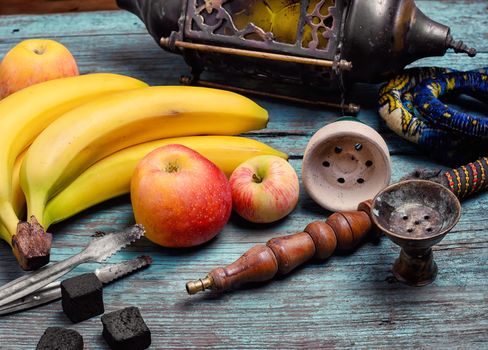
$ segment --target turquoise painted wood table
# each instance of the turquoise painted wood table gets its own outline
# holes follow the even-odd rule
[[[391,267],[400,249],[384,237],[378,245],[366,244],[350,255],[335,256],[323,263],[311,263],[289,275],[269,283],[222,295],[207,293],[191,297],[186,294],[185,281],[205,275],[210,269],[232,262],[253,245],[265,242],[271,237],[300,231],[312,220],[323,219],[330,214],[317,205],[302,191],[298,208],[286,219],[272,226],[250,226],[234,216],[218,238],[198,249],[170,250],[157,247],[144,239],[112,258],[110,263],[148,253],[154,258],[154,264],[148,269],[105,288],[105,303],[107,312],[133,305],[139,307],[153,335],[152,349],[177,348],[263,349],[268,348],[448,348],[477,349],[488,348],[488,224],[488,195],[476,197],[463,204],[463,215],[459,225],[434,249],[439,270],[437,281],[427,287],[413,288],[392,282]],[[179,76],[189,71],[180,57],[163,52],[152,40],[139,20],[129,13],[118,11],[42,16],[0,16],[0,56],[21,39],[44,37],[54,38],[69,47],[77,59],[82,72],[113,72],[131,75],[153,84],[177,84]],[[488,65],[488,1],[445,0],[431,1],[417,1],[420,8],[435,19],[451,25],[456,36],[474,44],[480,51],[476,59],[450,54],[442,58],[427,59],[416,64],[469,69]],[[336,111],[310,108],[267,100],[255,99],[270,112],[269,128],[248,135],[289,153],[292,164],[299,173],[304,149],[309,139],[316,130],[340,116]],[[63,326],[75,329],[83,335],[87,349],[108,349],[101,336],[102,325],[98,317],[73,326],[63,313],[60,303],[56,302],[33,310],[0,318],[0,349],[33,349],[45,329],[50,326]],[[121,229],[133,222],[129,197],[122,197],[100,205],[52,228],[54,235],[52,261],[65,259],[85,246],[95,231]],[[388,130],[376,114],[377,86],[357,86],[353,97],[363,105],[360,119],[378,130],[385,137],[392,155],[394,182],[416,167],[434,167],[435,163]],[[0,244],[0,285],[22,275],[7,245]],[[76,269],[71,275],[93,270],[97,265],[91,264]]]

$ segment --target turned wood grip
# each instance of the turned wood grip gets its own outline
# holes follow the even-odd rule
[[[298,266],[311,259],[315,254],[315,245],[313,240],[309,234],[305,232],[295,234],[271,239],[267,242],[267,246],[271,249],[275,256],[278,263],[278,274],[286,274]]]
[[[372,222],[368,214],[362,211],[358,211],[354,212],[350,212],[336,213],[332,214],[326,222],[333,230],[336,235],[337,241],[337,249],[340,251],[348,251],[353,249],[363,240],[365,236],[372,228]]]
[[[336,249],[337,245],[337,238],[335,233],[331,226],[323,222],[319,221],[315,221],[307,225],[305,231],[310,235],[314,242],[316,252],[315,257],[320,260],[324,260],[328,258],[333,254]]]
[[[318,221],[310,223],[303,232],[271,239],[266,244],[253,247],[236,261],[224,268],[220,267],[211,271],[208,276],[211,281],[211,288],[217,291],[223,291],[236,288],[246,283],[253,282],[260,282],[272,279],[276,274],[286,274],[307,261],[313,258],[324,260],[330,257],[336,250],[343,251],[355,249],[373,227],[369,213],[371,202],[362,202],[358,211],[336,213],[330,216],[325,222]]]
[[[257,245],[249,250],[236,261],[224,268],[220,267],[213,270],[209,274],[213,281],[213,289],[222,291],[237,287],[248,282],[256,282],[265,281],[273,278],[276,274],[278,270],[278,263],[274,254],[270,248],[264,245]]]

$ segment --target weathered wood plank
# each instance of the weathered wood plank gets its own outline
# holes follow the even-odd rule
[[[105,288],[106,311],[132,305],[139,306],[153,334],[153,348],[214,348],[218,349],[313,348],[486,348],[488,343],[487,269],[488,245],[487,196],[479,196],[464,203],[462,219],[456,228],[434,249],[440,273],[435,283],[416,290],[390,281],[392,264],[398,255],[399,248],[385,238],[377,245],[368,243],[351,255],[334,257],[324,263],[310,263],[295,273],[270,283],[219,296],[210,294],[188,297],[184,289],[186,280],[201,277],[213,267],[224,265],[238,258],[245,250],[274,236],[301,231],[309,221],[325,218],[329,213],[317,206],[302,190],[299,206],[288,218],[274,225],[252,226],[233,216],[229,224],[216,239],[199,249],[174,251],[157,247],[144,239],[111,259],[115,262],[147,253],[154,258],[153,267]],[[166,53],[157,47],[135,16],[121,12],[96,13],[91,14],[0,17],[0,56],[19,39],[32,36],[55,37],[68,46],[77,58],[83,72],[109,71],[132,75],[154,84],[175,84],[187,68],[180,57]],[[301,157],[309,138],[319,127],[338,118],[337,111],[315,109],[258,99],[259,103],[269,110],[271,119],[268,129],[249,135],[285,151],[293,156],[291,163],[300,175]],[[32,349],[47,326],[68,326],[83,334],[88,349],[107,349],[101,337],[101,325],[99,317],[73,326],[62,313],[60,303],[54,303],[31,311],[3,318],[0,323],[0,349]],[[423,61],[428,64],[466,68],[488,65],[488,51],[485,40],[488,16],[485,1],[419,1],[421,8],[428,14],[455,27],[456,36],[463,39],[477,38],[484,52],[474,60],[452,54]],[[120,229],[131,223],[133,219],[128,197],[123,197],[100,205],[52,228],[55,235],[52,261],[61,260],[77,252],[87,243],[95,230]],[[383,133],[393,154],[393,182],[416,167],[434,167],[436,163],[418,154],[417,150],[385,129],[376,113],[376,87],[358,86],[355,95],[366,108],[359,117]],[[6,245],[0,244],[0,285],[21,275]],[[97,264],[87,264],[71,274],[77,274],[95,269]],[[18,22],[20,31],[11,33]]]

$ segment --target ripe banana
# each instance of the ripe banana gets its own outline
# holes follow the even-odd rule
[[[105,200],[129,193],[131,177],[138,162],[147,154],[157,148],[170,144],[181,144],[193,149],[216,164],[228,176],[241,163],[252,157],[260,155],[275,155],[287,160],[287,155],[260,142],[249,138],[230,136],[196,136],[190,137],[170,138],[144,143],[121,150],[99,161],[83,172],[80,176],[48,202],[41,223],[47,229],[51,224],[61,221]]]
[[[20,171],[21,165],[25,156],[26,151],[24,151],[16,158],[12,171],[12,187],[11,200],[12,206],[18,218],[21,218],[25,212],[25,196],[21,188],[20,183]]]
[[[16,233],[18,220],[13,203],[12,174],[15,161],[21,152],[25,150],[38,134],[52,122],[67,111],[104,93],[130,89],[146,86],[143,82],[132,78],[113,74],[90,74],[53,80],[31,86],[15,93],[0,101],[0,221],[6,230],[0,232],[2,238],[12,245],[12,238]]]
[[[21,218],[24,212],[25,208],[25,197],[21,188],[20,183],[20,169],[23,159],[25,155],[25,150],[17,158],[14,164],[12,175],[12,196],[11,201],[12,205],[17,217]],[[0,223],[0,237],[8,236],[8,232],[4,225]]]
[[[252,101],[240,95],[226,91],[195,87],[164,86],[160,87],[150,87],[116,93],[101,97],[72,110],[54,122],[40,134],[28,150],[21,169],[21,185],[27,199],[28,216],[42,220],[47,201],[70,183],[85,170],[99,160],[124,148],[141,143],[168,137],[211,134],[222,135],[231,135],[266,127],[268,119],[267,112]]]

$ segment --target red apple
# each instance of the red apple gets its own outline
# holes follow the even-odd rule
[[[55,41],[46,39],[32,39],[23,41],[18,44],[7,53],[0,64],[0,99],[31,85],[49,80],[65,77],[74,76],[79,74],[77,65],[75,60],[67,48],[61,44]]]
[[[238,214],[249,221],[257,223],[270,223],[278,220],[288,215],[295,207],[298,201],[299,193],[299,181],[296,173],[292,166],[285,160],[279,157],[270,155],[264,155],[251,158],[235,169],[230,178],[230,182],[232,190],[233,207]]]
[[[153,242],[165,247],[189,247],[199,245],[210,240],[220,232],[227,222],[230,216],[232,207],[232,200],[230,186],[225,174],[213,163],[195,151],[182,145],[167,145],[152,151],[138,163],[131,181],[131,198],[136,222],[142,224],[146,230],[146,237]]]

